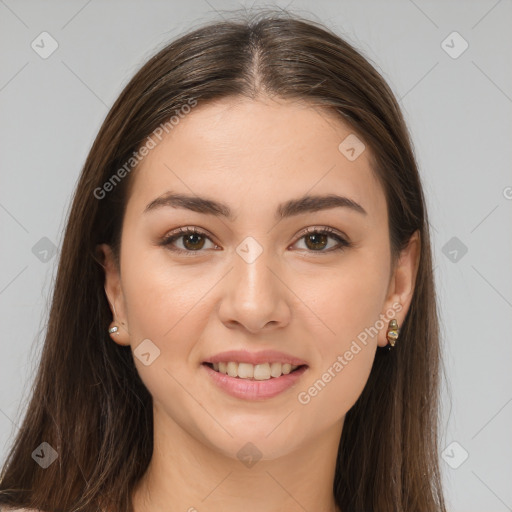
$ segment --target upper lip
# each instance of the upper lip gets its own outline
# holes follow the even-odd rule
[[[219,353],[212,356],[203,362],[208,363],[231,362],[257,364],[277,362],[282,363],[287,363],[298,366],[303,365],[308,365],[305,361],[289,354],[273,350],[265,350],[257,352],[252,352],[245,350],[232,350]]]

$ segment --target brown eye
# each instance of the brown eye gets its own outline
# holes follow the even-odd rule
[[[322,233],[312,233],[314,234],[309,234],[305,236],[305,242],[307,247],[312,250],[324,249],[328,242],[328,236]]]
[[[352,244],[339,235],[335,233],[333,229],[328,227],[323,228],[308,228],[299,240],[300,241],[304,239],[304,244],[308,252],[328,253],[350,247]],[[329,239],[334,240],[336,243],[329,245]]]
[[[212,244],[212,248],[216,247],[215,245],[206,234],[195,229],[189,228],[180,228],[177,233],[173,234],[173,233],[163,238],[159,245],[167,246],[170,250],[178,253],[182,253],[186,255],[192,254],[195,252],[201,252],[208,240]],[[177,244],[181,241],[181,247]]]
[[[212,244],[210,248],[214,249],[218,247],[212,242],[210,238],[207,234],[192,228],[180,228],[177,233],[172,233],[161,240],[160,245],[167,246],[171,251],[187,255],[204,252],[205,246],[208,242]],[[308,228],[298,241],[304,240],[305,248],[308,252],[324,253],[328,253],[340,250],[353,245],[335,232],[332,228],[324,227],[326,228]],[[329,244],[329,240],[333,240],[335,244]],[[181,242],[181,247],[177,246],[178,242]]]
[[[204,245],[204,237],[199,234],[194,233],[187,235],[182,235],[183,240],[183,244],[186,249],[195,250],[201,249]]]

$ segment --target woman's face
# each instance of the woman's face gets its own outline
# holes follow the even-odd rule
[[[390,273],[389,229],[385,196],[369,165],[369,149],[362,146],[349,127],[304,103],[231,98],[194,107],[146,157],[131,177],[133,181],[122,230],[120,273],[115,267],[106,246],[106,289],[120,333],[111,337],[118,343],[131,345],[137,370],[153,398],[155,426],[177,426],[200,443],[233,458],[250,441],[265,459],[279,457],[325,435],[341,431],[345,415],[359,397],[367,381],[378,345],[386,345],[386,329],[391,318],[403,321],[412,293],[413,273],[411,259],[404,258],[401,270],[395,277]],[[233,376],[222,374],[212,368],[214,363]],[[285,362],[299,367],[293,372],[276,377],[291,369]],[[198,233],[182,233],[188,227]]]

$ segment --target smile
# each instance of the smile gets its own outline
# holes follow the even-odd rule
[[[220,373],[226,374],[231,377],[255,380],[267,380],[271,378],[277,378],[284,374],[285,376],[297,369],[300,365],[292,365],[288,363],[283,363],[277,362],[257,364],[254,365],[250,363],[239,363],[231,361],[229,362],[209,363],[214,370]]]
[[[257,364],[229,362],[220,362],[218,363],[205,363],[201,365],[216,386],[229,395],[246,400],[260,400],[272,398],[295,386],[299,379],[308,369],[307,365],[298,366],[287,363],[267,363]]]

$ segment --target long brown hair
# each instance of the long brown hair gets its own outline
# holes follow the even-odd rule
[[[393,262],[416,230],[420,232],[421,252],[413,299],[394,351],[378,349],[369,379],[359,399],[347,414],[339,446],[333,491],[337,503],[343,512],[445,512],[438,457],[438,421],[440,342],[428,220],[423,191],[408,131],[393,92],[370,63],[347,42],[322,25],[287,12],[266,10],[218,22],[209,22],[169,44],[148,60],[123,90],[104,121],[87,158],[76,189],[65,232],[44,345],[27,411],[4,465],[0,485],[0,505],[30,507],[47,511],[95,511],[106,503],[112,512],[132,512],[131,493],[150,463],[153,447],[152,398],[136,371],[130,347],[113,343],[106,331],[112,318],[104,290],[104,272],[95,247],[102,242],[112,245],[118,254],[122,224],[132,169],[125,166],[152,133],[194,100],[201,103],[236,95],[256,98],[260,93],[285,99],[300,99],[339,116],[371,149],[372,167],[386,194]],[[59,454],[55,462],[45,469],[33,461],[32,454],[45,441]]]

